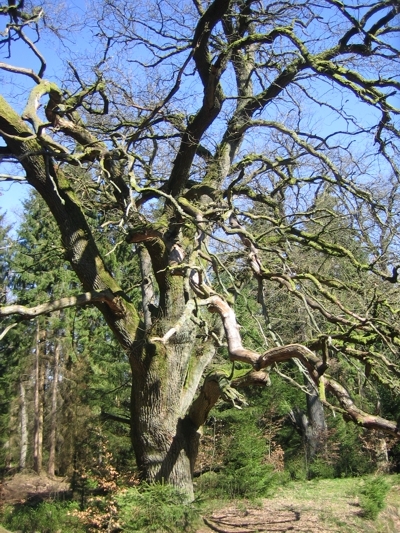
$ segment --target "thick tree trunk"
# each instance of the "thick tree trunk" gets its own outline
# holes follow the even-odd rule
[[[154,412],[151,406],[147,409],[141,409],[142,413],[133,419],[132,430],[132,440],[135,451],[137,463],[143,479],[149,482],[168,482],[186,494],[188,501],[194,500],[193,488],[193,471],[198,449],[199,434],[188,418],[177,418],[174,423],[172,417],[167,421],[160,418],[159,412]],[[137,429],[141,427],[142,431]]]
[[[198,434],[197,429],[186,417],[182,409],[181,399],[185,376],[186,372],[182,372],[182,362],[187,361],[194,345],[183,344],[168,346],[159,346],[148,343],[145,348],[145,363],[150,362],[148,369],[142,368],[141,379],[135,379],[132,388],[131,423],[131,434],[137,462],[142,478],[148,481],[166,481],[181,489],[187,494],[189,499],[193,498],[192,474],[197,453]]]
[[[163,297],[164,303],[163,316],[154,321],[152,328],[145,333],[143,328],[143,338],[138,340],[131,358],[132,371],[134,376],[132,389],[131,416],[131,434],[137,462],[143,479],[150,481],[166,481],[185,492],[189,500],[193,499],[193,487],[192,478],[198,447],[199,436],[198,427],[187,414],[205,367],[214,353],[211,343],[204,342],[201,346],[196,338],[197,327],[191,319],[192,315],[191,301],[185,301],[184,278],[177,276],[170,276],[167,289]]]
[[[57,426],[57,409],[58,389],[59,367],[61,345],[59,341],[56,341],[53,365],[53,377],[51,393],[51,401],[50,424],[49,454],[49,455],[47,472],[50,478],[55,476],[55,462],[56,448]]]

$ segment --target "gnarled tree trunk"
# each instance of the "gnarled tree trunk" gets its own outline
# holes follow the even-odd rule
[[[199,436],[198,426],[187,414],[205,367],[213,356],[214,350],[212,343],[205,341],[200,345],[197,338],[198,328],[193,320],[194,301],[189,298],[184,277],[168,274],[163,285],[164,290],[160,297],[160,306],[156,311],[156,316],[145,315],[146,319],[139,328],[140,336],[136,341],[131,354],[131,363],[133,378],[131,401],[131,435],[138,465],[144,478],[151,481],[167,481],[184,490],[190,500],[193,496],[193,486],[192,482],[194,463],[196,459]],[[147,252],[142,250],[142,270],[146,269]]]

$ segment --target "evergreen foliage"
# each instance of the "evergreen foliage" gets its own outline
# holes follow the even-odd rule
[[[374,476],[366,479],[364,484],[360,491],[360,495],[359,498],[361,507],[363,511],[363,515],[368,519],[375,520],[380,512],[386,507],[386,497],[390,487],[386,479],[381,476]]]
[[[14,352],[16,336],[15,332],[12,328],[8,334],[8,343],[0,342],[0,466],[0,473],[9,463],[11,458],[10,451],[10,430],[9,426],[10,420],[10,408],[12,393],[12,387],[10,377],[15,371],[17,365],[17,361]],[[0,213],[0,300],[2,304],[7,302],[9,291],[9,280],[11,272],[12,248],[12,240],[9,234],[11,228],[5,222],[5,215]],[[12,326],[13,322],[11,318],[3,322],[3,328]]]
[[[204,492],[207,496],[225,499],[233,499],[240,498],[253,499],[271,496],[279,483],[283,481],[283,477],[274,469],[274,465],[268,461],[268,455],[267,440],[259,423],[260,419],[260,405],[251,409],[251,416],[242,411],[236,409],[214,410],[213,416],[220,421],[219,440],[217,445],[220,464],[217,472],[205,472],[198,480],[197,487],[200,492]]]
[[[22,533],[57,533],[61,531],[64,533],[84,533],[85,531],[79,519],[72,513],[79,506],[74,502],[54,502],[50,501],[35,504],[17,505],[13,507],[6,507],[1,516],[1,521],[3,525],[13,531],[18,531]]]
[[[129,416],[130,370],[125,354],[116,344],[99,312],[92,308],[74,310],[63,310],[35,320],[20,322],[17,328],[12,329],[1,343],[1,353],[9,358],[3,372],[4,386],[0,390],[7,393],[8,400],[4,405],[4,426],[3,439],[10,433],[13,437],[7,441],[7,447],[0,450],[7,455],[2,462],[4,466],[17,468],[21,445],[20,434],[21,415],[20,384],[22,379],[27,393],[26,400],[29,445],[27,449],[26,466],[31,468],[33,459],[33,428],[34,355],[37,348],[35,342],[37,327],[41,332],[40,347],[44,378],[44,396],[42,400],[44,409],[43,449],[45,466],[49,456],[51,413],[51,389],[53,385],[55,369],[53,365],[56,346],[60,351],[57,372],[57,386],[58,406],[53,414],[56,418],[56,470],[59,475],[72,475],[76,469],[86,469],[85,463],[90,462],[98,445],[98,429],[100,424],[104,424],[117,434],[112,439],[115,450],[121,450],[121,462],[129,453],[129,432],[120,424],[100,420],[100,413],[109,411],[124,416]],[[2,265],[6,268],[8,263],[8,290],[25,305],[55,299],[76,293],[78,280],[65,260],[58,229],[51,216],[44,216],[49,210],[39,195],[33,193],[24,204],[24,217],[18,228],[12,254]],[[131,261],[125,270],[127,275],[134,267]],[[118,249],[118,261],[123,261],[123,252]]]
[[[119,514],[122,524],[123,530],[129,532],[152,533],[175,533],[186,532],[188,533],[196,531],[197,514],[195,503],[188,504],[186,495],[178,491],[168,484],[143,484],[140,488],[136,487],[130,488],[123,492],[118,496],[117,501],[119,508]]]

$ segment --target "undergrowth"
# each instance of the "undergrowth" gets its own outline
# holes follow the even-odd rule
[[[171,486],[166,484],[144,484],[139,487],[132,487],[122,492],[118,495],[116,500],[119,508],[119,517],[124,532],[157,533],[180,533],[182,532],[191,533],[196,531],[196,523],[198,515],[195,504],[188,504],[183,493],[179,492]]]
[[[360,491],[359,502],[363,512],[363,516],[368,519],[375,520],[380,512],[386,507],[386,497],[390,489],[390,486],[386,479],[381,476],[374,476],[366,480]]]
[[[84,533],[84,529],[78,518],[73,515],[73,511],[78,508],[78,502],[61,502],[47,501],[35,505],[29,504],[24,504],[12,506],[6,506],[3,510],[1,516],[1,524],[12,531],[17,531],[23,533],[60,533]]]
[[[196,482],[197,488],[206,498],[239,499],[245,498],[250,500],[271,496],[284,480],[284,473],[276,471],[275,466],[267,462],[265,436],[261,428],[257,426],[253,420],[245,417],[236,410],[228,410],[218,415],[225,425],[225,432],[221,440],[221,445],[224,449],[223,460],[218,473],[211,471],[202,475]]]

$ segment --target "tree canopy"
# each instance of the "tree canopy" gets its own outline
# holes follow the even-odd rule
[[[144,479],[166,479],[190,492],[199,429],[220,396],[239,406],[245,402],[239,387],[269,383],[268,370],[294,358],[324,403],[360,425],[399,436],[398,423],[378,410],[369,414],[355,399],[354,383],[361,378],[398,394],[400,370],[398,358],[400,341],[398,272],[399,178],[399,7],[397,1],[279,1],[228,0],[171,2],[103,0],[77,9],[59,2],[19,2],[0,4],[1,37],[0,156],[5,168],[1,180],[26,180],[45,201],[60,230],[63,253],[85,291],[29,307],[17,301],[1,307],[0,316],[18,315],[26,319],[76,305],[96,305],[129,358],[132,372],[131,435],[137,463]],[[239,377],[216,368],[211,362],[225,358],[249,369]],[[132,268],[126,268],[126,243],[130,243]],[[247,300],[246,321],[240,325],[237,318]],[[122,248],[125,261],[117,261]]]

